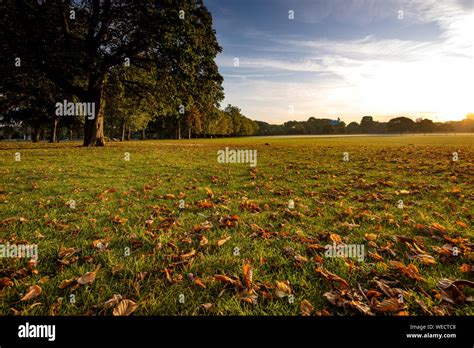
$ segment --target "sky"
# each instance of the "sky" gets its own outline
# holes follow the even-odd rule
[[[382,122],[394,117],[429,118],[436,121],[456,120],[463,119],[467,113],[474,112],[474,0],[203,0],[213,17],[213,23],[222,52],[217,58],[217,63],[224,80],[225,99],[221,105],[233,104],[241,108],[243,114],[253,119],[278,124],[291,120],[305,120],[310,117],[323,118],[340,118],[346,122],[359,121],[363,115],[370,115]]]

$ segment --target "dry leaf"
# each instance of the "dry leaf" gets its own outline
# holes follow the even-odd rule
[[[117,215],[111,220],[114,222],[118,224],[123,224],[127,222],[129,220],[126,218],[121,218],[121,217]]]
[[[103,305],[104,308],[111,308],[115,306],[122,300],[122,296],[119,294],[114,294],[111,299],[107,300]]]
[[[301,302],[300,306],[301,314],[304,316],[310,316],[313,311],[314,311],[314,307],[313,306],[308,300],[305,299]]]
[[[4,277],[6,278],[1,278],[0,281],[0,290],[1,290],[6,287],[9,287],[14,285],[13,281],[8,278]]]
[[[208,244],[208,240],[205,236],[201,236],[200,238],[200,242],[199,245],[202,246],[206,245]]]
[[[42,290],[40,286],[36,285],[34,285],[30,287],[26,295],[24,295],[21,299],[21,301],[26,301],[37,297],[41,294]]]
[[[195,278],[194,280],[194,284],[195,284],[205,289],[206,287],[207,286],[203,283],[202,279],[198,278]]]
[[[338,244],[342,244],[342,242],[341,237],[337,234],[330,234],[330,238],[334,243]]]
[[[386,300],[375,305],[374,307],[375,311],[384,313],[386,312],[390,312],[399,311],[405,308],[405,307],[404,303],[399,301],[400,300],[392,298],[387,300]]]
[[[215,275],[214,278],[215,280],[226,283],[233,285],[237,284],[237,281],[227,276],[223,275]]]
[[[249,289],[250,289],[252,281],[252,274],[253,272],[251,266],[248,264],[243,265],[244,282],[248,290]]]
[[[276,285],[275,293],[278,298],[282,298],[291,294],[292,294],[292,291],[288,283],[288,281],[278,281],[277,280]]]
[[[214,304],[210,303],[205,303],[201,305],[206,311],[212,311],[214,308]]]
[[[131,314],[137,309],[138,305],[134,302],[130,300],[126,299],[122,299],[119,304],[114,308],[113,313],[114,316],[127,316]]]
[[[231,236],[228,236],[228,237],[221,239],[217,242],[218,247],[219,246],[222,246],[224,244],[229,240],[231,239]]]
[[[184,259],[189,258],[195,255],[196,253],[197,252],[193,249],[187,253],[181,255],[181,258]]]
[[[91,272],[88,272],[77,279],[77,283],[83,285],[92,283],[95,279],[98,271],[100,268],[99,266],[95,271]]]
[[[72,278],[70,279],[66,279],[62,281],[61,282],[57,288],[64,289],[73,285],[77,283],[77,278]]]

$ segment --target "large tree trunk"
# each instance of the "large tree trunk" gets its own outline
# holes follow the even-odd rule
[[[131,129],[129,126],[127,136],[127,140],[130,141],[131,139]]]
[[[59,121],[59,119],[58,118],[54,118],[51,126],[50,133],[50,138],[49,142],[52,143],[56,142],[57,140],[57,128]]]
[[[141,138],[141,140],[145,140],[145,129],[142,129]]]
[[[39,142],[40,140],[40,132],[41,130],[39,126],[34,128],[34,134],[33,132],[32,142],[35,143]]]
[[[105,146],[104,127],[104,102],[103,98],[104,82],[104,74],[98,75],[94,74],[89,77],[88,99],[85,101],[95,103],[95,115],[94,119],[90,119],[86,116],[84,128],[84,141],[83,146]]]
[[[191,139],[191,128],[189,128],[188,131],[188,139]]]

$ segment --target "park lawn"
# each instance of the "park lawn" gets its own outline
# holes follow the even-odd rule
[[[106,303],[116,293],[129,300],[135,315],[299,315],[303,312],[319,315],[356,315],[363,313],[382,315],[473,315],[471,282],[448,282],[473,279],[472,265],[474,149],[474,135],[323,138],[256,138],[142,141],[110,143],[104,148],[82,148],[79,143],[41,144],[0,142],[0,244],[38,244],[38,262],[23,258],[0,259],[0,315],[111,315],[121,300]],[[217,162],[217,151],[226,148],[257,150],[257,166]],[[334,243],[364,245],[365,259],[325,256],[324,246]],[[348,152],[349,160],[343,161],[343,152]],[[453,151],[458,153],[458,161],[453,161]],[[22,299],[30,290],[31,299]],[[186,206],[179,208],[181,198]],[[16,152],[22,157],[15,161]]]

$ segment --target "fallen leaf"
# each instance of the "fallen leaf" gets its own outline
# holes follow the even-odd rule
[[[201,305],[206,311],[212,311],[214,308],[214,304],[210,303],[205,303]]]
[[[292,291],[290,287],[289,286],[288,281],[278,281],[277,280],[276,285],[275,293],[278,298],[282,298],[291,294],[292,294]]]
[[[314,311],[314,307],[313,306],[308,300],[305,299],[301,302],[300,306],[301,314],[304,316],[310,316],[313,311]]]
[[[181,257],[182,259],[186,259],[191,257],[195,255],[196,254],[196,250],[193,249],[187,253],[181,255]]]
[[[137,309],[138,305],[134,302],[130,300],[126,299],[122,299],[119,304],[114,308],[113,313],[114,316],[128,316],[134,312]]]
[[[405,306],[403,302],[401,302],[397,299],[391,298],[392,299],[388,299],[376,304],[374,307],[375,311],[384,313],[389,312],[399,311],[405,308]]]
[[[345,280],[337,275],[330,272],[320,267],[316,267],[315,271],[325,279],[330,281],[339,283],[343,288],[345,288],[349,289],[350,287],[346,280]]]
[[[205,289],[206,287],[207,286],[203,283],[202,279],[196,277],[195,279],[194,277],[194,284],[195,284]]]
[[[330,234],[330,238],[334,243],[338,244],[342,244],[342,240],[340,236],[337,234]]]
[[[99,271],[100,267],[98,267],[95,271],[89,272],[88,272],[77,279],[77,283],[83,285],[92,283],[95,279],[98,271]]]
[[[199,245],[202,246],[204,246],[208,244],[208,240],[205,236],[201,236],[200,239]]]
[[[6,278],[1,278],[0,281],[0,290],[1,290],[6,287],[10,287],[14,285],[13,281],[8,278],[4,277]]]
[[[111,220],[114,222],[118,224],[123,224],[127,222],[129,220],[126,218],[121,218],[121,217],[117,215]]]
[[[114,307],[122,300],[122,296],[119,294],[113,294],[112,298],[106,301],[103,305],[104,308],[110,308]]]
[[[226,283],[233,285],[237,284],[237,281],[227,276],[223,275],[215,275],[214,278],[215,280]]]
[[[73,285],[77,283],[77,278],[72,278],[70,279],[66,279],[62,281],[61,282],[57,288],[64,289]]]
[[[229,237],[226,237],[217,241],[217,245],[220,246],[221,246],[227,242],[227,241],[231,239],[231,236],[227,236]]]
[[[244,282],[248,290],[249,289],[250,289],[252,281],[252,276],[253,272],[251,266],[248,264],[244,264],[243,266]]]
[[[21,301],[26,301],[37,297],[41,294],[42,290],[40,286],[36,285],[34,285],[30,287],[27,293],[21,299]]]

